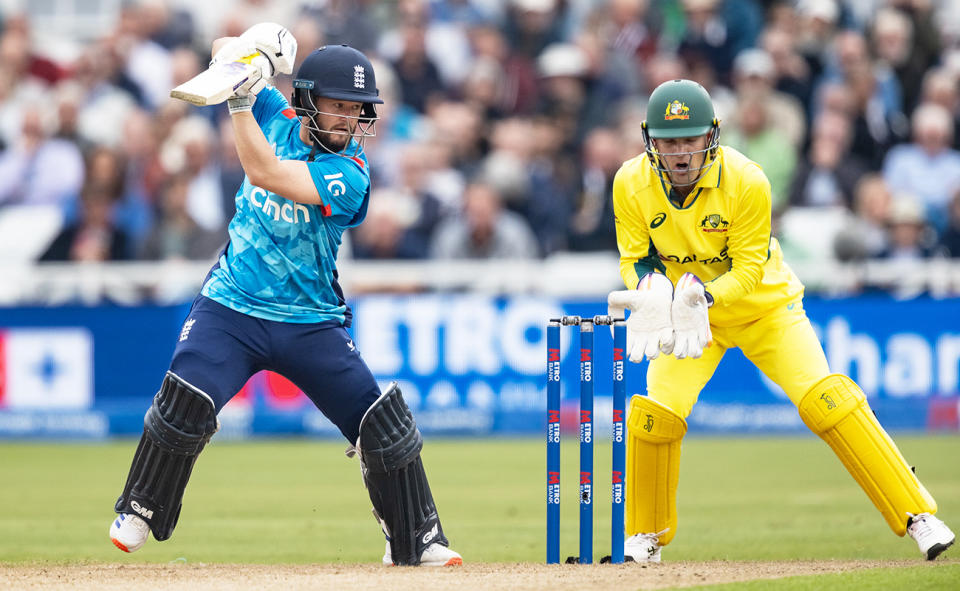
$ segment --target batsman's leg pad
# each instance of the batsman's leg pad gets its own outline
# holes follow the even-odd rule
[[[659,544],[664,547],[672,540],[677,528],[676,500],[682,439],[687,431],[687,424],[684,418],[668,407],[646,396],[632,396],[628,421],[626,516],[626,535],[630,536],[640,533],[653,533],[668,530],[659,537]]]
[[[364,481],[376,514],[389,538],[393,563],[399,565],[418,565],[424,548],[434,543],[448,545],[429,486],[420,454],[423,442],[411,411],[406,404],[395,382],[368,409],[361,421],[357,446],[361,457]]]
[[[167,372],[162,384],[144,418],[144,432],[138,445],[124,489],[115,506],[115,512],[139,515],[148,523],[157,541],[167,540],[175,528],[180,512],[183,493],[198,455],[219,427],[214,403],[208,395],[183,380],[171,372]]]
[[[909,513],[936,513],[935,500],[918,480],[894,443],[876,419],[861,389],[848,376],[832,374],[819,381],[801,400],[797,410],[805,424],[831,447],[849,472],[859,484],[896,534],[902,537],[905,533]]]

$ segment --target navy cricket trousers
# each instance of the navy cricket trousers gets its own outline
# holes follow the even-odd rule
[[[210,396],[214,401],[217,412],[239,391],[251,376],[261,370],[271,370],[284,376],[302,390],[331,422],[336,425],[351,444],[357,441],[360,422],[365,412],[380,395],[380,389],[346,329],[335,323],[309,324],[284,323],[257,318],[237,312],[199,294],[195,300],[179,337],[170,366],[170,371]]]

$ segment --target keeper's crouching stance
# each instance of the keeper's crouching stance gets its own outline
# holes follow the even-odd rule
[[[112,543],[128,553],[142,547],[151,532],[158,541],[169,539],[179,518],[184,491],[199,453],[217,430],[217,414],[256,372],[268,369],[286,377],[301,390],[361,454],[364,481],[389,544],[383,561],[388,564],[441,566],[462,564],[461,556],[448,548],[420,456],[422,438],[396,384],[382,392],[348,332],[353,317],[339,284],[336,259],[344,231],[363,222],[370,200],[370,169],[363,147],[364,138],[372,136],[380,100],[372,64],[360,51],[344,45],[319,47],[304,59],[293,82],[294,92],[290,103],[268,81],[275,72],[291,73],[297,45],[288,31],[279,25],[261,22],[237,38],[214,41],[214,61],[251,63],[260,69],[228,99],[238,155],[246,176],[236,196],[236,213],[229,226],[230,242],[211,270],[181,330],[168,373],[145,418],[144,431],[110,527]]]
[[[831,373],[821,346],[802,307],[803,286],[785,262],[777,240],[771,236],[770,186],[760,167],[735,150],[719,144],[719,126],[707,90],[689,79],[663,82],[652,92],[642,127],[647,153],[626,162],[615,176],[613,194],[622,278],[628,290],[610,293],[611,315],[631,311],[627,320],[629,359],[636,363],[648,358],[647,395],[632,397],[628,418],[625,554],[638,561],[660,561],[661,550],[677,533],[676,497],[682,441],[687,429],[686,419],[728,348],[736,347],[787,394],[808,427],[827,442],[897,535],[910,534],[925,557],[932,560],[954,542],[954,533],[934,515],[938,507],[873,414],[861,389],[847,376]]]

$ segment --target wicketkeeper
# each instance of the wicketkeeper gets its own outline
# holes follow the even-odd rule
[[[382,392],[348,333],[352,316],[339,285],[336,258],[344,230],[359,225],[366,215],[370,194],[370,175],[362,141],[374,134],[375,105],[381,103],[371,62],[360,52],[345,45],[320,47],[303,61],[295,78],[291,104],[268,82],[276,72],[292,73],[297,42],[283,26],[263,22],[235,38],[219,39],[213,43],[214,62],[244,62],[259,66],[228,101],[238,154],[246,176],[236,196],[236,213],[229,226],[230,241],[206,279],[183,327],[168,371],[145,417],[144,431],[115,510],[119,515],[110,526],[110,538],[119,549],[132,553],[143,545],[151,531],[158,541],[168,540],[177,524],[183,493],[198,455],[219,426],[217,414],[255,372],[276,371],[294,382],[341,432],[360,457],[362,473],[377,518],[387,537],[384,564],[441,566],[462,564],[460,555],[449,549],[421,460],[422,437],[396,383]]]
[[[659,85],[651,95],[643,128],[646,152],[624,163],[615,178],[613,192],[621,275],[628,290],[611,293],[609,303],[613,313],[632,310],[627,322],[629,359],[637,363],[648,357],[647,395],[632,397],[628,418],[626,535],[625,554],[637,561],[660,561],[661,551],[677,533],[676,496],[682,440],[687,430],[686,418],[727,350],[736,347],[791,398],[805,424],[831,447],[897,535],[909,534],[930,561],[954,543],[954,533],[934,515],[938,507],[873,414],[861,389],[846,375],[831,373],[820,344],[802,307],[803,285],[785,263],[777,240],[771,236],[771,196],[769,182],[759,166],[732,148],[719,145],[719,126],[708,91],[691,80],[672,80]]]

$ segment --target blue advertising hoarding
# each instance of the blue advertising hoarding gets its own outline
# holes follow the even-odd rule
[[[606,313],[604,301],[567,301],[531,296],[492,297],[472,294],[372,295],[354,299],[354,339],[374,374],[384,384],[397,379],[424,433],[459,435],[541,435],[545,427],[546,319],[563,314],[590,316]],[[0,308],[0,437],[51,437],[96,438],[140,433],[143,414],[164,372],[189,306]],[[863,387],[882,423],[891,429],[957,430],[960,359],[960,299],[896,301],[883,295],[846,299],[807,298],[804,305],[823,342],[832,371],[849,374]],[[690,432],[801,432],[805,428],[784,394],[735,351],[729,351],[689,417]],[[222,437],[296,435],[339,436],[335,429],[290,382],[271,373],[256,374],[221,414]],[[561,334],[564,432],[572,432],[578,399],[577,328],[566,326]],[[595,361],[597,431],[610,424],[611,336],[608,327],[597,327]],[[642,393],[646,364],[627,364],[627,394]]]

